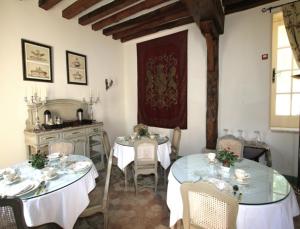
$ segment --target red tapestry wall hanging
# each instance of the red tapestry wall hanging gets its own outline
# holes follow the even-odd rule
[[[178,126],[182,129],[187,129],[187,31],[181,32],[137,44],[138,70],[138,123],[143,123],[152,126],[166,128],[174,128]]]

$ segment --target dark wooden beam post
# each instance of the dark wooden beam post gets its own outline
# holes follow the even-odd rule
[[[210,21],[201,21],[199,25],[202,33],[206,39],[207,49],[207,100],[206,123],[206,149],[215,149],[218,136],[218,99],[219,95],[218,91],[219,83],[219,37],[216,27],[214,23],[211,19]]]

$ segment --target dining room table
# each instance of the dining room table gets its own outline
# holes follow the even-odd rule
[[[149,138],[147,137],[136,137],[132,138],[131,136],[121,136],[116,138],[113,149],[114,149],[114,155],[118,160],[117,164],[120,169],[124,172],[125,176],[125,190],[127,190],[127,167],[130,163],[134,161],[135,154],[134,147],[135,142],[143,138]],[[171,144],[168,137],[157,134],[154,134],[154,138],[157,142],[158,143],[157,154],[158,161],[165,171],[170,165],[171,163],[170,157],[171,149]]]
[[[275,170],[260,163],[246,159],[241,159],[231,166],[229,172],[224,171],[221,164],[216,160],[210,161],[207,154],[195,154],[184,156],[173,163],[168,177],[167,198],[167,204],[170,211],[170,221],[169,226],[172,228],[183,216],[183,207],[180,189],[180,185],[185,182],[193,182],[204,181],[214,183],[219,190],[237,198],[239,205],[237,220],[237,229],[255,229],[259,228],[266,229],[290,229],[294,228],[293,217],[299,215],[299,207],[293,190],[285,177]],[[244,170],[247,175],[244,180],[238,179],[235,174],[235,169]]]
[[[28,227],[32,227],[50,223],[55,223],[61,227],[67,229],[72,229],[77,219],[89,204],[89,198],[88,194],[95,188],[96,184],[95,180],[99,175],[92,161],[87,157],[80,155],[68,155],[63,161],[59,158],[51,158],[44,169],[37,169],[32,167],[28,160],[27,161],[11,166],[5,170],[15,170],[18,175],[18,180],[10,182],[0,177],[0,195],[5,196],[14,196],[19,197],[22,201],[25,221]],[[45,172],[49,168],[56,170],[50,177]]]

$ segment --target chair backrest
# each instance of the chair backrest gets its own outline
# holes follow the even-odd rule
[[[103,143],[104,149],[106,156],[107,160],[108,159],[110,154],[111,148],[111,147],[108,135],[106,131],[104,131],[102,132],[103,136]]]
[[[181,129],[178,127],[176,127],[173,132],[172,143],[171,142],[172,146],[173,147],[176,149],[177,155],[179,152],[180,143],[181,137]]]
[[[19,229],[26,229],[27,227],[24,217],[23,210],[23,205],[22,201],[18,198],[4,197],[0,197],[0,228],[4,228],[10,229],[14,228]]]
[[[183,219],[184,229],[195,228],[209,228],[228,229],[232,229],[236,228],[236,220],[238,212],[238,203],[237,199],[230,195],[217,189],[213,184],[206,182],[199,182],[195,183],[183,183],[181,186],[181,192],[183,204]]]
[[[105,184],[104,190],[103,201],[103,205],[102,205],[105,212],[108,208],[108,193],[110,182],[111,173],[112,163],[113,153],[113,149],[111,149],[111,151],[109,155],[107,169]]]
[[[143,128],[148,130],[148,126],[144,124],[140,123],[140,124],[135,125],[133,129],[133,130],[135,133],[139,133],[139,131],[142,127]]]
[[[218,138],[217,143],[217,150],[230,149],[228,150],[232,152],[240,158],[244,157],[243,156],[244,145],[243,141],[239,139],[232,135],[225,135],[225,136]]]
[[[74,146],[73,142],[65,140],[59,140],[61,141],[50,142],[48,147],[49,154],[54,153],[60,153],[64,155],[69,155],[74,153]]]
[[[135,152],[134,165],[136,169],[142,168],[144,167],[156,169],[157,167],[157,149],[158,145],[156,140],[148,139],[143,139],[135,142],[134,146]]]

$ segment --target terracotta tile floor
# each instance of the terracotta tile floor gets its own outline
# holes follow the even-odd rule
[[[169,220],[169,212],[165,202],[166,188],[163,184],[163,179],[159,179],[158,190],[155,194],[152,188],[141,188],[136,196],[135,194],[132,180],[127,192],[124,191],[124,178],[120,170],[114,165],[112,169],[111,183],[109,193],[110,200],[109,213],[109,229],[164,229],[168,228]],[[86,218],[78,219],[75,225],[74,229],[87,229],[89,228],[94,229],[103,228],[103,217],[100,213]],[[96,191],[97,193],[104,183],[105,175],[103,171],[100,171]],[[145,177],[141,180],[145,185],[153,184],[153,177]],[[294,218],[295,228],[300,229],[300,216]],[[39,229],[46,228],[52,229],[59,228],[55,225],[46,225],[48,226],[38,227]],[[297,197],[299,204],[300,202],[300,197]]]

